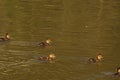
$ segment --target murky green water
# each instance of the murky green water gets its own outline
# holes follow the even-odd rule
[[[110,76],[115,72],[116,67],[120,66],[120,27],[120,0],[0,0],[0,36],[4,36],[4,33],[9,32],[13,40],[6,42],[0,42],[0,80],[120,80],[116,79]],[[90,57],[95,57],[98,53],[102,53],[104,57],[104,62],[100,64],[88,64],[86,60]],[[51,64],[52,63],[46,62],[42,62],[38,60],[38,57],[44,55],[48,55],[49,53],[53,53],[57,56],[55,62]],[[44,48],[40,48],[36,46],[39,42],[46,40],[48,38],[52,38],[52,47],[49,49]]]

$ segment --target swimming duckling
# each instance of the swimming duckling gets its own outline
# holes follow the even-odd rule
[[[48,39],[44,42],[39,43],[39,46],[46,47],[46,46],[50,46],[52,41],[49,39]]]
[[[101,62],[103,58],[104,57],[100,54],[98,54],[96,58],[90,58],[89,57],[88,62],[92,63]]]
[[[119,66],[116,70],[116,73],[113,74],[115,78],[116,77],[120,77],[120,68]]]
[[[40,57],[39,56],[39,60],[46,61],[53,61],[54,60],[56,56],[53,54],[49,54],[48,56]]]
[[[10,40],[10,35],[7,33],[6,33],[4,38],[0,38],[0,41],[5,41]]]

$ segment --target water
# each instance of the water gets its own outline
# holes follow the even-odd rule
[[[11,36],[13,40],[6,42],[0,42],[0,80],[120,80],[111,76],[115,71],[116,67],[120,66],[119,62],[120,60],[120,53],[119,55],[120,49],[120,34],[119,30],[120,30],[119,24],[120,18],[120,0],[0,0],[0,36],[3,36],[8,31]],[[100,64],[88,64],[86,60],[90,57],[95,57],[98,53],[102,53],[104,58],[104,62]],[[39,56],[48,55],[49,53],[53,53],[57,56],[54,63],[44,62],[39,61],[38,58]],[[39,48],[37,45],[38,43],[46,40],[47,38],[51,38],[52,42],[52,46],[50,49],[44,48]]]

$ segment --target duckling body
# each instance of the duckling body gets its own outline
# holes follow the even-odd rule
[[[48,57],[39,57],[39,60],[44,61],[48,61]]]
[[[116,73],[113,74],[115,78],[116,77],[120,77],[120,67],[118,67]]]
[[[0,41],[6,41],[10,40],[10,35],[7,33],[6,33],[4,38],[2,38],[4,37],[0,38]]]
[[[88,62],[91,63],[101,62],[103,58],[101,54],[98,54],[96,58],[90,58],[89,57]]]
[[[88,62],[92,63],[96,63],[96,59],[92,58],[90,58],[89,57]]]
[[[49,46],[49,44],[45,42],[41,42],[40,44],[39,42],[39,46],[43,47],[48,46]]]
[[[48,39],[44,42],[42,42],[38,44],[38,45],[42,47],[46,47],[51,45],[51,41],[52,40]]]
[[[5,38],[0,38],[0,41],[5,41]]]
[[[54,61],[54,60],[56,56],[53,54],[49,54],[49,56],[39,57],[39,60],[44,61]]]
[[[116,72],[115,74],[114,72],[114,77],[120,77],[120,73]]]

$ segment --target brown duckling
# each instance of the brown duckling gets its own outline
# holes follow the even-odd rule
[[[53,54],[49,54],[48,56],[40,57],[39,56],[39,60],[44,61],[54,61],[56,56]]]
[[[100,54],[98,54],[96,58],[90,58],[89,57],[88,62],[92,63],[101,62],[103,60],[103,56]]]
[[[42,42],[38,44],[39,46],[43,47],[50,46],[52,41],[49,39],[48,39],[44,42]]]
[[[113,74],[115,78],[116,77],[120,77],[120,68],[119,66],[116,70],[116,73]]]
[[[0,41],[5,41],[10,40],[10,36],[7,32],[5,35],[5,37],[0,38]]]

